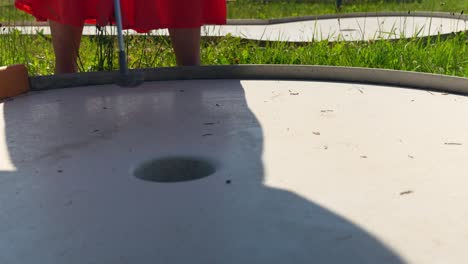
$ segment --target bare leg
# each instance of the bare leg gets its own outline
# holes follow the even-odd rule
[[[67,25],[62,24],[54,21],[49,21],[50,26],[52,35],[53,45],[55,53],[55,74],[70,73],[77,72],[77,58],[79,50],[83,27],[78,27]]]
[[[180,66],[187,66],[200,65],[200,35],[201,31],[200,26],[196,28],[177,28],[169,29],[171,39],[173,48],[176,56],[177,64]]]

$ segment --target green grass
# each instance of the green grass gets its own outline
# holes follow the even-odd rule
[[[444,39],[437,37],[426,39],[413,39],[389,41],[383,40],[364,42],[341,42],[331,43],[325,41],[303,44],[297,44],[282,42],[272,42],[264,44],[254,41],[248,41],[229,36],[212,40],[203,40],[202,45],[202,64],[218,65],[239,64],[291,64],[348,66],[391,69],[424,72],[468,77],[468,37],[464,32]],[[26,64],[32,75],[52,74],[54,58],[50,36],[41,35],[33,36],[23,36],[16,32],[8,35],[0,36],[0,46],[7,48],[0,50],[0,65],[22,63]],[[169,41],[164,37],[127,36],[127,42],[130,68],[145,68],[167,66],[175,66],[175,59]],[[80,55],[80,71],[99,71],[116,70],[118,66],[116,41],[115,37],[103,34],[97,37],[84,37]]]
[[[3,5],[3,7],[0,3],[0,22],[9,22],[11,23],[17,21],[34,21],[35,19],[34,17],[24,12],[22,12],[18,10],[12,5]]]
[[[212,40],[202,40],[202,62],[207,65],[248,64],[290,64],[347,66],[391,69],[424,72],[468,77],[468,42],[467,33],[460,33],[444,39],[437,37],[426,39],[407,39],[392,41],[381,40],[364,42],[341,42],[331,43],[325,41],[302,44],[279,42],[272,42],[265,45],[255,41],[248,41],[229,36]],[[33,36],[21,35],[17,30],[5,35],[0,35],[0,65],[26,64],[31,75],[53,74],[54,57],[50,36],[39,34]],[[321,3],[306,3],[278,1],[265,4],[248,0],[239,0],[229,3],[229,18],[266,18],[331,13],[336,12],[333,2]],[[175,65],[175,59],[168,39],[164,37],[139,35],[126,37],[130,68],[148,68]],[[100,31],[98,35],[93,37],[83,37],[79,65],[81,71],[105,71],[118,69],[116,38]],[[468,1],[447,0],[443,2],[431,0],[418,2],[372,1],[349,1],[344,2],[343,12],[398,10],[425,10],[461,12],[461,9],[467,9]],[[4,10],[9,10],[9,19],[20,13],[19,22],[31,18],[18,12],[11,7],[12,0],[0,0],[0,21]]]
[[[264,4],[259,0],[238,0],[228,3],[228,18],[232,19],[249,18],[258,18],[262,19],[301,16],[338,13],[335,6],[335,0],[306,0],[302,1],[290,0],[274,0]],[[468,10],[468,1],[460,0],[369,0],[343,0],[342,10],[338,11],[342,13],[357,12],[394,11],[439,11],[460,13],[464,10]],[[12,4],[13,0],[0,0],[0,21],[21,21],[34,20],[33,17],[16,10]]]
[[[236,2],[228,4],[228,18],[259,18],[263,19],[289,17],[303,16],[325,14],[343,13],[364,12],[402,11],[430,11],[451,12],[460,13],[464,10],[468,10],[468,1],[452,0],[423,0],[419,1],[377,0],[361,0],[349,1],[343,0],[342,10],[336,11],[335,0],[327,1],[273,1],[263,5],[260,1],[244,0],[236,0]]]
[[[11,5],[13,2],[13,0],[0,0],[0,6]]]

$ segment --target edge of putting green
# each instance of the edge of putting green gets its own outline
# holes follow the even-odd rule
[[[281,80],[299,80],[356,83],[393,86],[406,88],[449,93],[464,95],[468,95],[468,78],[426,73],[381,69],[353,67],[319,66],[309,65],[222,65],[218,66],[193,66],[153,68],[134,70],[130,70],[130,76],[139,76],[145,81],[165,81],[210,79]],[[94,72],[30,77],[31,91],[36,91],[84,86],[114,84],[121,78],[118,71],[111,72]]]

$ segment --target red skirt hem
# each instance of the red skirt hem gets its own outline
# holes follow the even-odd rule
[[[140,33],[145,33],[153,30],[167,28],[193,28],[205,25],[221,25],[226,24],[226,9],[225,0],[199,0],[209,7],[207,11],[199,8],[198,12],[174,13],[176,8],[169,6],[169,12],[162,12],[158,10],[157,14],[151,14],[151,10],[147,11],[136,8],[128,0],[124,0],[130,10],[126,12],[124,2],[122,7],[123,25],[123,29],[132,29]],[[45,8],[38,2],[42,0],[15,0],[15,6],[16,8],[32,15],[39,21],[46,21],[50,20],[65,24],[79,27],[88,24],[103,26],[115,23],[113,12],[113,8],[107,6],[99,14],[95,11],[77,13],[67,13],[68,10],[49,8]],[[160,19],[155,19],[158,15],[160,15]],[[68,2],[74,0],[64,0]],[[50,0],[53,1],[62,1],[60,0]],[[213,7],[210,3],[214,3]]]

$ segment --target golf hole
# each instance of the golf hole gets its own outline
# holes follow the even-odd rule
[[[162,158],[154,159],[145,162],[139,166],[134,171],[134,175],[138,178],[145,181],[169,183],[174,182],[180,182],[196,180],[209,176],[215,173],[216,169],[213,163],[205,159],[190,157],[166,157]]]

